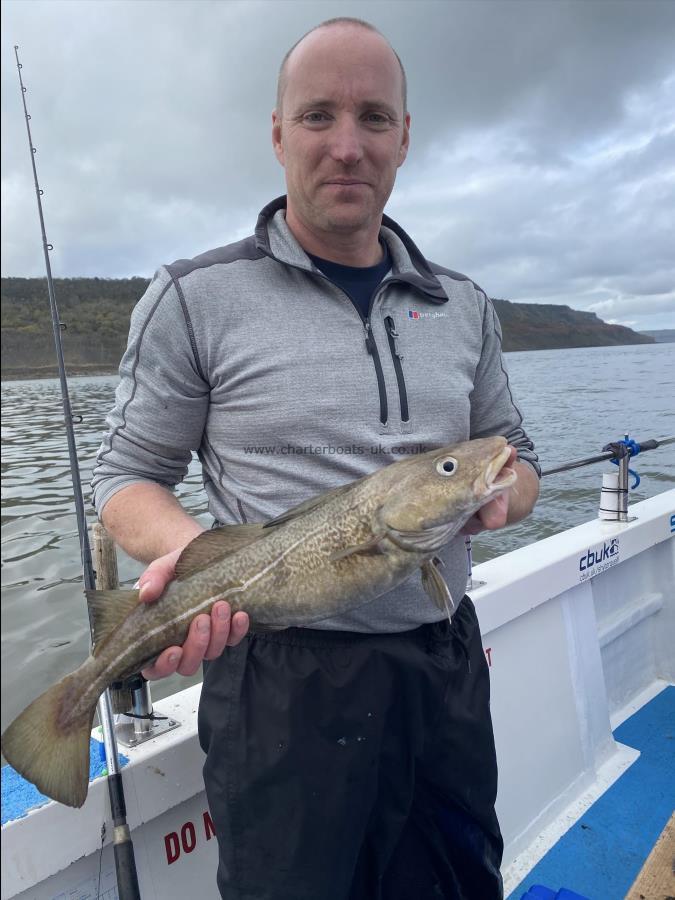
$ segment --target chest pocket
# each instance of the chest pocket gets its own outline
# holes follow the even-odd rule
[[[447,304],[439,308],[423,302],[413,307],[383,308],[382,315],[387,342],[386,354],[399,395],[400,420],[404,432],[424,433],[424,439],[441,443],[465,439],[469,435],[471,396],[481,345],[475,346],[453,327],[452,316]]]

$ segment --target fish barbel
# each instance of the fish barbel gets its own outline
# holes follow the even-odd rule
[[[389,591],[419,568],[425,592],[449,617],[453,600],[433,558],[476,510],[516,481],[516,471],[504,466],[511,454],[504,437],[491,437],[442,448],[390,464],[369,475],[313,498],[263,525],[226,526],[199,534],[184,550],[176,566],[176,577],[155,603],[140,603],[137,590],[87,591],[93,625],[93,651],[85,662],[30,704],[2,735],[2,752],[15,769],[47,796],[76,808],[84,803],[88,791],[89,739],[98,698],[112,683],[137,673],[168,646],[183,644],[194,616],[209,612],[216,601],[227,600],[233,611],[247,611],[253,631],[311,625],[358,607]]]

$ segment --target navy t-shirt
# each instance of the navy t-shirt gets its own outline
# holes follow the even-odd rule
[[[365,267],[354,267],[341,264],[308,254],[315,266],[328,278],[340,287],[350,298],[364,320],[368,317],[370,301],[377,288],[392,266],[387,244],[381,240],[380,244],[384,252],[382,261],[373,266]]]

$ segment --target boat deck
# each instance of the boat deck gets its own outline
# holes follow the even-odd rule
[[[526,877],[508,896],[517,900],[533,885],[543,885],[555,891],[566,888],[592,900],[623,900],[675,808],[675,686],[669,686],[614,730],[615,741],[639,751],[639,757],[624,773],[580,818],[533,868]]]

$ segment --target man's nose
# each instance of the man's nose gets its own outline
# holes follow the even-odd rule
[[[346,165],[352,166],[358,163],[363,155],[363,150],[358,122],[353,121],[350,117],[342,117],[336,121],[332,130],[330,150],[332,158]]]

